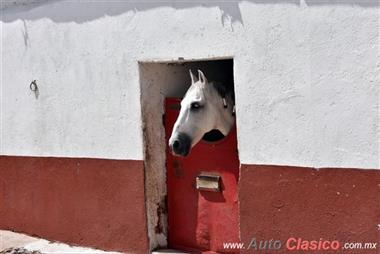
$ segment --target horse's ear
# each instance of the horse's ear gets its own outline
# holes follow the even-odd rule
[[[201,82],[202,83],[206,84],[208,82],[203,72],[199,70],[198,71],[198,77]]]
[[[193,83],[197,82],[197,78],[195,76],[192,72],[190,68],[189,71],[191,79],[191,84],[195,84]]]

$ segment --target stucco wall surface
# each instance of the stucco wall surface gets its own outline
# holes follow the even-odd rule
[[[147,236],[146,217],[144,202],[144,169],[142,161],[89,159],[83,158],[49,158],[0,156],[0,204],[0,228],[42,237],[51,240],[55,240],[82,246],[90,246],[102,249],[120,251],[127,253],[148,253],[149,245]]]
[[[380,233],[377,225],[380,218],[380,209],[379,205],[380,199],[380,175],[378,170],[332,169],[325,169],[317,170],[309,168],[288,167],[284,166],[250,165],[242,165],[239,187],[240,209],[240,224],[241,240],[247,247],[255,237],[258,247],[260,241],[281,240],[281,249],[276,251],[274,248],[264,253],[316,253],[320,254],[327,253],[346,253],[355,254],[359,253],[372,254],[378,254],[378,249],[351,249],[343,247],[345,243],[361,242],[366,243],[370,242],[374,243],[379,242]],[[321,249],[310,251],[300,249],[291,251],[286,249],[286,242],[291,238],[306,240],[321,240],[338,241],[343,249],[334,251]],[[260,253],[252,246],[246,253]],[[291,248],[295,248],[292,242]]]
[[[1,89],[1,155],[12,155],[75,157],[89,157],[115,159],[143,159],[138,61],[156,60],[194,59],[233,56],[237,111],[239,155],[243,164],[266,164],[323,167],[379,168],[379,72],[380,68],[379,45],[379,4],[375,1],[290,1],[256,1],[216,2],[211,1],[195,2],[96,2],[50,1],[33,5],[11,6],[3,9],[1,19],[2,60]],[[39,87],[38,99],[28,86],[35,78]]]

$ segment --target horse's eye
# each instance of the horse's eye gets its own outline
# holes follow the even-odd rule
[[[191,110],[199,110],[197,109],[201,108],[201,106],[198,102],[195,102],[191,103]]]

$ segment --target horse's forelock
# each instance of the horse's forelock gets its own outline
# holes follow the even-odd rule
[[[205,91],[210,90],[215,90],[218,95],[222,98],[227,98],[225,97],[231,96],[232,100],[234,100],[234,97],[233,88],[226,83],[215,81],[205,84],[200,82],[196,82],[190,86],[186,93],[184,97],[185,98],[194,92],[197,93],[201,93],[206,100],[209,96],[208,92]]]
[[[187,91],[184,97],[185,98],[191,93],[193,93],[195,89],[195,93],[198,93],[196,92],[202,93],[203,96],[205,96],[205,92],[204,91],[206,87],[205,84],[199,83],[201,82],[197,82],[193,84],[192,84]]]

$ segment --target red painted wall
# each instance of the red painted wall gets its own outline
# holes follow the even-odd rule
[[[288,238],[293,237],[311,240],[317,240],[321,238],[329,240],[337,240],[341,242],[376,242],[380,245],[380,232],[377,225],[380,221],[380,171],[374,170],[334,169],[322,169],[318,171],[310,168],[304,168],[277,166],[242,165],[240,180],[240,221],[241,239],[243,243],[248,244],[255,237],[257,241],[262,240],[278,239],[285,243]],[[378,253],[380,247],[377,245],[377,250],[345,250],[336,251],[333,253]],[[276,251],[275,253],[285,252],[284,246],[281,251]],[[324,251],[315,252],[311,253],[332,253]]]
[[[147,253],[148,247],[144,191],[144,170],[142,161],[133,161],[90,159],[15,157],[0,156],[0,229],[19,231],[53,240],[110,250],[126,251],[137,253]]]
[[[117,160],[16,157],[0,156],[0,228],[22,232],[64,242],[104,249],[138,253],[148,253],[148,245],[144,195],[144,170],[142,161],[125,161]],[[377,226],[380,222],[380,171],[372,170],[338,169],[322,169],[318,171],[308,168],[276,166],[242,165],[240,174],[239,193],[241,242],[248,244],[254,236],[258,241],[262,240],[279,239],[284,244],[288,238],[293,237],[314,240],[324,239],[345,242],[376,242],[380,245],[380,232]],[[333,253],[377,253],[379,245],[376,250],[347,250]],[[281,250],[272,253],[285,253],[285,246]],[[330,253],[324,251],[312,253]]]

